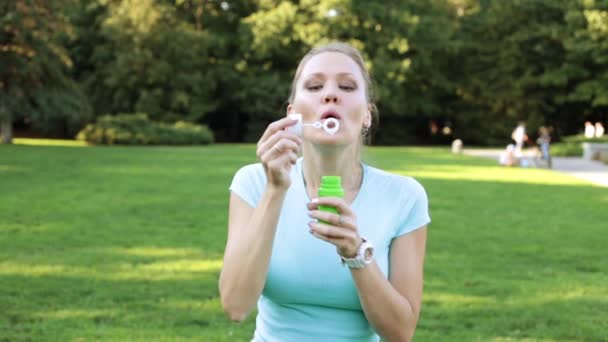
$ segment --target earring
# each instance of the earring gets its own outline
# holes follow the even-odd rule
[[[363,137],[364,135],[364,137],[368,135],[369,131],[369,127],[363,127],[361,133]]]

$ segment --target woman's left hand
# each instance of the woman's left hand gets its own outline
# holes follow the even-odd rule
[[[307,204],[309,211],[309,216],[314,219],[319,220],[309,222],[310,231],[315,237],[328,242],[336,246],[338,252],[342,257],[349,258],[355,257],[362,242],[362,238],[359,236],[357,224],[356,216],[349,206],[343,199],[335,197],[320,197]],[[335,207],[339,214],[318,210],[319,205]]]

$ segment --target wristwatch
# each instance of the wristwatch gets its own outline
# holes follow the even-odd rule
[[[362,238],[362,242],[358,249],[356,257],[350,258],[341,257],[342,264],[348,266],[349,268],[353,268],[357,269],[365,267],[373,261],[373,256],[374,246],[364,238]]]

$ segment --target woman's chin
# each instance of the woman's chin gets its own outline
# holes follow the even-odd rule
[[[318,133],[310,136],[305,139],[315,145],[320,145],[329,147],[332,146],[337,147],[349,145],[350,141],[344,136],[338,133],[334,135],[331,135],[327,133],[323,132],[324,133]]]

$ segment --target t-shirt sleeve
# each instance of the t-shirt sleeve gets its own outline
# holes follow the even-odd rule
[[[230,191],[238,196],[246,202],[252,207],[255,208],[261,196],[266,183],[266,177],[262,165],[258,163],[259,164],[253,164],[242,167],[235,175],[229,188]]]
[[[431,222],[428,207],[428,198],[425,190],[422,185],[415,180],[410,178],[406,184],[406,187],[403,192],[405,201],[403,206],[404,208],[400,224],[397,229],[395,237],[409,233]]]

